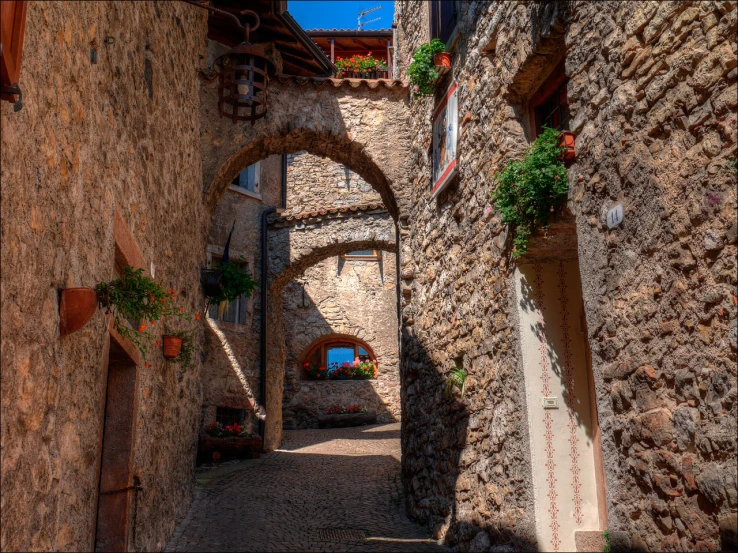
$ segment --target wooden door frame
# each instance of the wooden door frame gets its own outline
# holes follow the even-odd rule
[[[143,362],[141,354],[134,344],[120,335],[114,327],[112,313],[108,318],[107,330],[100,367],[100,372],[103,376],[104,380],[99,400],[101,407],[101,414],[98,431],[98,449],[97,453],[98,463],[97,478],[95,490],[96,494],[94,502],[95,507],[92,519],[92,526],[90,550],[94,552],[97,542],[97,529],[100,501],[100,490],[103,474],[103,445],[107,412],[107,403],[109,380],[109,362],[111,346],[121,348],[130,360],[131,364],[137,367],[141,366]],[[111,276],[116,274],[116,268],[127,265],[143,269],[147,273],[145,259],[120,211],[116,208],[112,220],[114,244],[114,254],[111,266]],[[138,388],[139,372],[136,367],[133,395],[132,420],[130,457],[127,464],[128,469],[127,480],[124,487],[131,486],[136,472],[134,464],[138,406]],[[125,494],[130,498],[130,491]]]

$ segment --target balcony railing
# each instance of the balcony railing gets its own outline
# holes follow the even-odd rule
[[[389,69],[370,72],[363,72],[342,71],[338,71],[335,78],[369,79],[373,80],[380,79],[389,79],[391,78]]]

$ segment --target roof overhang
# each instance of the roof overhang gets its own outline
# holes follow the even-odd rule
[[[209,4],[219,9],[233,13],[244,23],[248,23],[248,17],[239,15],[241,10],[250,9],[260,16],[260,25],[258,29],[250,33],[250,43],[255,44],[273,42],[280,53],[283,63],[283,74],[307,77],[327,77],[334,73],[335,67],[327,56],[310,38],[305,31],[286,10],[287,4],[286,0],[249,0],[248,4],[241,0],[212,0]],[[243,32],[231,18],[214,12],[209,12],[208,23],[208,38],[229,46],[235,46],[243,41]]]

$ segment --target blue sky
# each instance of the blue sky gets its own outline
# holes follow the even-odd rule
[[[341,28],[357,29],[357,16],[359,12],[378,6],[383,7],[363,17],[364,22],[381,16],[380,20],[366,25],[364,29],[372,29],[391,28],[394,15],[394,1],[342,0],[288,0],[288,11],[304,29],[324,28],[325,29]]]

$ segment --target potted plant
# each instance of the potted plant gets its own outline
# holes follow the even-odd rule
[[[304,366],[305,373],[308,379],[315,380],[325,380],[328,376],[328,372],[325,367],[322,367],[316,363],[312,363],[306,362]]]
[[[353,365],[352,378],[355,379],[364,379],[362,380],[377,378],[377,369],[375,363],[371,361],[361,361],[356,359]]]
[[[513,227],[515,231],[513,257],[521,257],[527,250],[530,237],[540,228],[547,228],[550,218],[565,204],[569,188],[566,167],[562,162],[561,133],[545,126],[543,132],[529,147],[522,160],[514,160],[507,163],[501,172],[495,175],[496,187],[491,196],[498,210],[502,215],[502,222]]]
[[[116,330],[122,337],[131,341],[139,350],[145,358],[147,347],[143,340],[148,335],[146,328],[164,317],[173,316],[188,318],[183,312],[183,308],[177,308],[174,303],[175,291],[171,289],[167,291],[158,283],[143,274],[143,269],[126,266],[119,277],[111,281],[97,284],[95,288],[96,295],[99,306],[106,309],[106,313],[113,313],[113,323]]]
[[[573,133],[569,131],[562,131],[559,146],[561,149],[561,158],[565,163],[574,161],[575,157],[575,138]]]
[[[257,435],[252,435],[237,422],[226,426],[216,421],[204,427],[199,437],[198,454],[198,463],[210,458],[214,459],[214,453],[219,453],[219,459],[223,454],[228,458],[258,458],[262,448],[262,439]]]
[[[171,360],[176,359],[179,355],[183,342],[183,338],[168,332],[162,336],[163,348],[163,354],[166,359]]]
[[[429,43],[421,45],[414,53],[413,59],[408,68],[408,73],[413,88],[413,92],[416,97],[433,93],[434,85],[440,74],[439,67],[445,67],[450,68],[450,55],[445,52],[445,44],[439,39],[435,38]],[[438,56],[438,65],[436,61],[436,56],[445,53],[446,56]]]
[[[337,69],[337,74],[342,77],[367,78],[376,79],[378,71],[386,71],[387,68],[384,66],[382,60],[375,59],[372,55],[372,51],[365,55],[356,55],[349,58],[336,57],[335,65]]]
[[[61,291],[59,311],[60,315],[60,335],[63,336],[70,334],[79,330],[85,326],[97,309],[98,301],[96,291],[90,288],[68,288]]]
[[[219,303],[224,310],[225,302],[234,300],[242,295],[250,296],[256,284],[249,272],[242,267],[244,260],[240,259],[235,262],[229,260],[229,246],[235,226],[234,222],[225,245],[223,256],[220,265],[213,269],[201,269],[201,282],[203,286],[203,291],[209,302]]]

